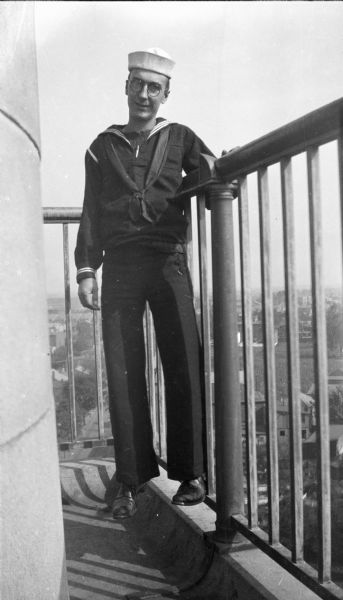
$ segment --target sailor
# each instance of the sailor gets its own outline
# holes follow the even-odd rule
[[[109,393],[109,408],[114,441],[117,481],[121,484],[111,507],[114,519],[130,517],[137,511],[136,495],[145,483],[160,474],[154,449],[145,371],[146,364],[143,321],[144,312],[147,302],[151,311],[164,373],[167,427],[167,477],[182,482],[172,501],[180,505],[194,505],[203,501],[206,493],[204,474],[202,378],[200,346],[194,310],[192,285],[185,253],[186,234],[188,225],[183,203],[174,199],[181,182],[183,172],[188,173],[198,168],[200,153],[213,154],[189,127],[157,117],[159,109],[167,100],[170,93],[170,82],[174,61],[162,49],[152,48],[146,51],[131,52],[128,57],[128,77],[125,86],[128,104],[128,123],[112,125],[98,135],[86,152],[85,163],[86,177],[84,201],[75,254],[80,302],[92,310],[99,310],[96,272],[102,266],[102,288],[101,299],[103,338]]]

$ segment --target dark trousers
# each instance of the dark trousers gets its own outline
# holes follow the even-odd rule
[[[199,340],[195,317],[191,280],[184,255],[177,253],[167,254],[151,249],[130,245],[126,245],[106,255],[103,266],[102,301],[103,336],[109,391],[109,405],[114,441],[117,475],[118,481],[135,486],[159,475],[157,460],[155,456],[145,374],[145,351],[143,321],[145,306],[148,301],[153,317],[155,330],[164,373],[166,397],[167,429],[167,461],[169,478],[179,480],[191,479],[204,473],[202,426],[202,395]]]

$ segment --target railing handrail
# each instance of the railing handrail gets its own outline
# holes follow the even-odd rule
[[[215,163],[216,172],[223,178],[233,179],[243,174],[247,174],[256,170],[261,166],[267,166],[277,162],[284,158],[296,155],[307,150],[311,146],[327,143],[338,137],[342,127],[343,117],[343,98],[342,98],[313,111],[265,135],[218,159]]]
[[[43,207],[43,217],[44,223],[78,223],[81,217],[82,209],[81,207]]]
[[[195,195],[206,188],[215,175],[227,181],[231,181],[243,175],[247,175],[255,171],[261,166],[265,167],[278,162],[283,158],[294,156],[305,151],[311,146],[327,143],[337,138],[343,127],[343,98],[340,98],[293,121],[249,143],[238,148],[214,161],[213,171],[200,169],[201,175],[198,170],[184,177],[180,190],[176,198],[180,199],[191,195]]]

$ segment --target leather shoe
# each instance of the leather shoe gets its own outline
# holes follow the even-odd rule
[[[205,499],[206,495],[206,489],[205,482],[203,477],[200,477],[190,480],[183,481],[180,486],[177,492],[172,499],[172,503],[177,505],[188,506],[192,506],[201,503]]]
[[[135,500],[136,492],[134,488],[130,487],[123,483],[121,483],[117,494],[113,502],[111,507],[112,511],[112,515],[114,519],[123,519],[132,517],[136,513],[137,509],[137,505]]]

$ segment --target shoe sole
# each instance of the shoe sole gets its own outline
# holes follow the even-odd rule
[[[137,508],[135,508],[135,510],[128,515],[116,515],[112,513],[112,518],[115,520],[123,520],[128,519],[132,517],[136,514],[137,510]]]
[[[188,502],[176,501],[172,500],[172,504],[180,506],[196,506],[194,505],[200,504],[205,501],[206,496],[203,496],[203,497],[197,500]]]

